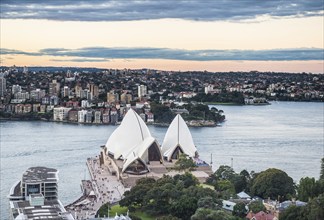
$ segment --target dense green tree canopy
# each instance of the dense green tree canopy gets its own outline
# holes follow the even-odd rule
[[[324,180],[324,158],[322,158],[321,162],[321,166],[320,179]]]
[[[127,206],[130,210],[139,209],[154,215],[160,215],[171,214],[176,217],[183,219],[189,219],[196,211],[198,207],[198,204],[205,206],[207,201],[212,201],[211,207],[217,206],[217,193],[213,190],[209,188],[205,188],[198,186],[198,181],[191,173],[186,173],[183,175],[175,175],[174,177],[166,176],[155,181],[154,179],[149,178],[145,178],[138,181],[136,186],[135,186],[129,191],[125,192],[125,196],[120,202],[120,206]]]
[[[302,201],[306,202],[310,199],[313,198],[318,195],[319,190],[318,185],[314,178],[311,178],[307,177],[301,179],[297,188],[298,195],[298,199]]]
[[[228,214],[223,211],[219,210],[215,210],[204,208],[198,208],[195,213],[191,218],[191,220],[229,220],[231,219],[229,214]]]
[[[246,216],[247,211],[245,206],[247,206],[244,203],[240,202],[238,203],[234,206],[232,214],[235,216],[241,217],[242,218]]]
[[[225,198],[232,196],[235,194],[240,192],[246,190],[246,189],[248,185],[248,181],[250,181],[250,177],[249,173],[245,170],[243,171],[239,174],[235,173],[233,169],[230,166],[222,165],[206,180],[206,184],[207,183],[215,187],[216,190],[221,191]]]
[[[265,170],[258,175],[257,176],[253,182],[251,189],[252,194],[255,195],[265,198],[278,199],[283,200],[287,199],[289,195],[293,195],[295,194],[295,190],[294,186],[293,179],[286,174],[285,172],[278,169],[272,168]]]
[[[320,220],[324,219],[324,194],[322,194],[317,197],[316,197],[309,201],[309,202],[306,206],[302,207],[300,207],[293,205],[289,207],[283,212],[280,215],[280,220]]]
[[[179,158],[176,162],[174,168],[174,169],[179,170],[191,170],[189,171],[195,170],[195,166],[196,168],[197,166],[192,159],[188,157],[184,154],[180,154]]]
[[[260,201],[255,201],[251,202],[248,206],[250,212],[251,210],[253,213],[257,213],[261,211],[266,211],[266,209],[262,202]]]

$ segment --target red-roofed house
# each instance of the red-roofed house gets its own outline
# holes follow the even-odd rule
[[[254,220],[278,220],[278,218],[273,215],[269,213],[266,213],[262,211],[259,212],[255,214],[253,212],[249,212],[246,217],[247,219]]]

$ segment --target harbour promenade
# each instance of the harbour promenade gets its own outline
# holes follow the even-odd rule
[[[118,180],[116,176],[111,175],[107,167],[103,166],[100,166],[98,155],[96,158],[88,158],[86,163],[89,171],[90,176],[90,180],[83,180],[81,184],[83,195],[78,199],[72,203],[66,206],[66,210],[71,212],[75,219],[87,219],[91,218],[96,217],[95,215],[102,205],[108,203],[112,205],[117,203],[121,200],[123,195],[126,190],[122,183]],[[108,215],[108,209],[107,211],[107,217]]]

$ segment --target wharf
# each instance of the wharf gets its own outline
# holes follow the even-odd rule
[[[106,166],[100,166],[99,158],[97,157],[95,158],[88,158],[86,163],[89,171],[90,176],[90,180],[82,180],[81,187],[83,194],[80,198],[65,207],[67,211],[71,212],[75,219],[87,219],[94,218],[97,212],[103,204],[109,203],[114,204],[118,203],[122,198],[125,191],[126,190],[122,183],[116,178],[118,177],[111,174]]]

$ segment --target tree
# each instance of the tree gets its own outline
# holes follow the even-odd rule
[[[216,171],[215,174],[217,179],[223,179],[230,180],[235,174],[234,170],[229,166],[225,165],[221,165]]]
[[[171,213],[175,216],[184,220],[190,219],[190,218],[195,212],[197,208],[197,199],[191,196],[192,195],[185,194],[178,199],[173,201],[170,207],[170,213]]]
[[[251,202],[248,206],[250,212],[251,210],[253,213],[257,213],[261,211],[266,211],[266,209],[262,202],[260,201],[255,201]]]
[[[324,181],[324,158],[322,158],[321,162],[321,166],[320,179],[323,179]]]
[[[293,206],[291,206],[289,207],[280,214],[280,220],[304,220],[304,218],[302,218],[303,207]]]
[[[237,203],[234,207],[232,213],[235,216],[241,217],[242,218],[246,216],[246,213],[247,211],[245,207],[246,205],[244,203],[240,202],[241,203]]]
[[[247,188],[247,184],[248,184],[247,180],[244,176],[236,174],[229,180],[233,183],[236,193],[238,193],[246,189]]]
[[[305,208],[304,213],[307,213],[307,220],[317,220],[324,219],[324,194],[321,194],[317,197],[316,197],[309,202]]]
[[[280,214],[280,220],[317,220],[324,219],[324,194],[322,194],[310,200],[306,206],[302,207],[297,206],[293,205],[287,208],[284,212]]]
[[[230,220],[230,216],[226,213],[223,211],[219,210],[215,210],[203,208],[198,208],[195,213],[195,214],[191,216],[191,220]]]
[[[317,184],[314,178],[311,178],[307,177],[305,178],[301,178],[297,189],[298,195],[299,200],[306,202],[310,199],[315,197],[316,196],[317,196],[318,189]]]
[[[191,158],[189,158],[184,154],[180,154],[179,158],[176,162],[174,168],[174,169],[179,170],[190,170],[190,171],[194,170],[197,166]]]
[[[206,196],[208,197],[203,197],[199,199],[197,204],[198,206],[198,208],[213,209],[217,209],[217,205],[214,201],[214,199],[210,196]]]
[[[188,172],[184,173],[186,174],[180,175],[176,175],[174,176],[174,180],[178,182],[181,181],[184,185],[185,188],[187,188],[191,186],[196,186],[199,182],[197,178],[190,173]]]
[[[257,175],[257,176],[253,182],[253,184],[251,188],[251,193],[254,195],[261,196],[259,197],[265,198],[278,199],[278,196],[281,201],[282,201],[286,199],[291,195],[295,195],[295,189],[293,181],[294,180],[285,173],[285,172],[278,169],[272,168],[271,168],[264,171]]]

